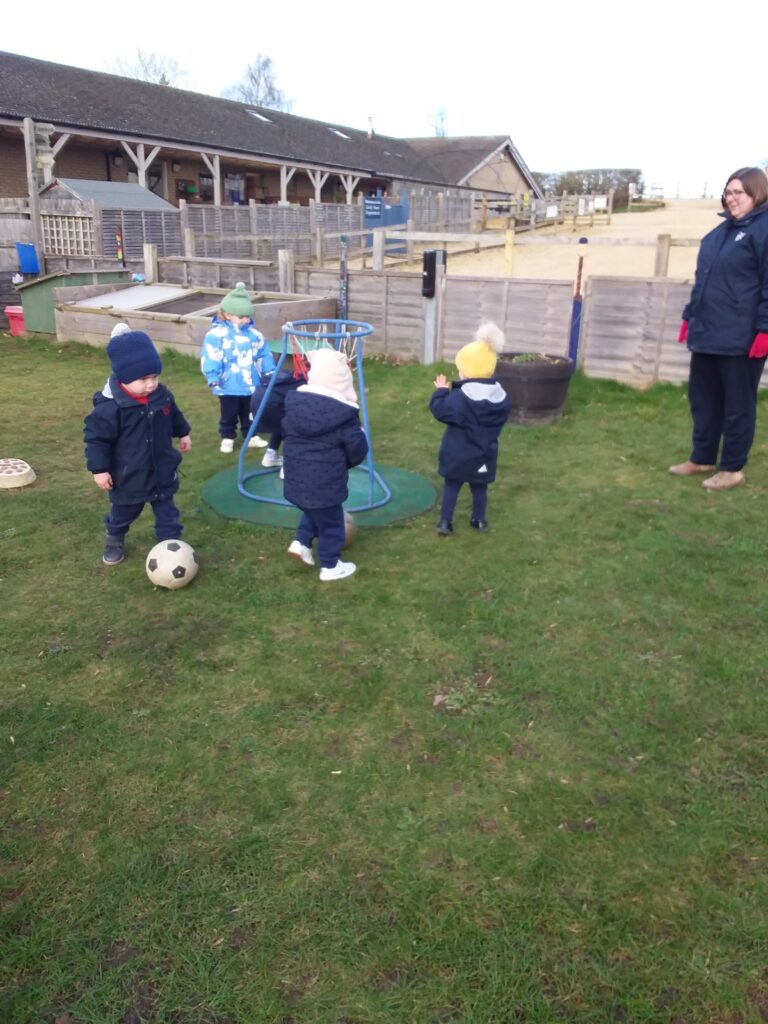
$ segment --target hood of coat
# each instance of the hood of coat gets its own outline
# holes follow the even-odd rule
[[[121,388],[116,377],[110,376],[101,392],[94,395],[94,401],[97,405],[101,401],[114,400],[119,407],[128,407],[139,403]],[[163,384],[158,383],[157,387],[149,396],[149,405],[155,405],[158,400],[164,401],[168,391]]]
[[[290,429],[295,431],[306,437],[317,437],[340,427],[349,421],[356,421],[358,416],[357,407],[338,399],[317,392],[305,385],[286,395],[286,416],[290,417]]]
[[[492,379],[480,378],[454,382],[454,387],[458,388],[471,403],[479,422],[486,418],[493,423],[498,416],[501,408],[507,401],[507,395],[504,389],[498,381]]]

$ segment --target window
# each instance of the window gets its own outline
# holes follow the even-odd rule
[[[201,201],[206,202],[213,202],[214,198],[214,185],[213,178],[211,175],[199,174],[199,193]]]

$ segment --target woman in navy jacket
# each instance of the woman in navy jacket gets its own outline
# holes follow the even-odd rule
[[[760,167],[738,169],[727,180],[722,198],[723,222],[703,238],[700,248],[694,286],[683,316],[678,341],[687,342],[691,355],[688,392],[693,422],[693,448],[689,459],[668,469],[677,476],[712,473],[716,469],[721,440],[720,469],[702,483],[710,491],[726,490],[744,483],[743,471],[755,434],[757,390],[768,350],[768,178]]]

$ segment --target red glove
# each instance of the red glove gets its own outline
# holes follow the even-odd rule
[[[763,333],[761,332],[756,334],[752,345],[748,354],[750,358],[762,358],[768,355],[768,333]]]
[[[682,320],[679,332],[678,343],[682,344],[687,341],[688,333],[688,323],[686,320]]]

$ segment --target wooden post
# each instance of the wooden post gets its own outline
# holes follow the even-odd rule
[[[413,260],[414,256],[414,245],[413,241],[410,237],[410,235],[415,229],[413,219],[408,219],[406,226],[407,232],[406,241],[407,255],[409,260]]]
[[[671,235],[667,234],[661,234],[657,238],[655,257],[654,277],[664,277],[668,276],[669,258],[671,239]]]
[[[295,294],[296,289],[295,282],[295,266],[294,255],[292,251],[282,249],[278,251],[278,263],[279,291],[283,294]]]
[[[146,284],[157,283],[159,278],[158,269],[158,249],[156,244],[147,244],[143,244],[144,274]]]
[[[373,230],[373,237],[372,270],[383,271],[385,262],[384,258],[385,252],[385,232],[382,230]]]
[[[315,231],[315,263],[321,267],[324,265],[324,238],[322,228],[317,228]]]
[[[37,178],[35,141],[34,143],[34,123],[31,117],[25,117],[23,121],[23,129],[29,206],[30,220],[32,235],[37,255],[41,273],[45,274],[45,266],[43,252],[43,238]]]
[[[95,201],[91,201],[90,207],[92,218],[92,229],[91,233],[92,239],[92,254],[104,254],[103,225],[101,207]]]
[[[511,228],[505,231],[505,268],[507,276],[512,276],[514,261],[515,228]]]
[[[441,320],[441,311],[443,286],[445,273],[445,265],[442,260],[443,254],[438,249],[435,270],[435,297],[424,299],[424,329],[422,355],[422,364],[431,366],[439,357],[437,352],[442,351],[442,344],[439,334],[439,327]]]
[[[251,257],[257,259],[261,258],[259,254],[257,232],[257,219],[256,202],[252,197],[248,202],[249,214],[249,231],[252,237],[250,241],[250,247]]]
[[[185,257],[191,258],[195,256],[195,231],[191,228],[184,228],[183,233],[183,253]]]

